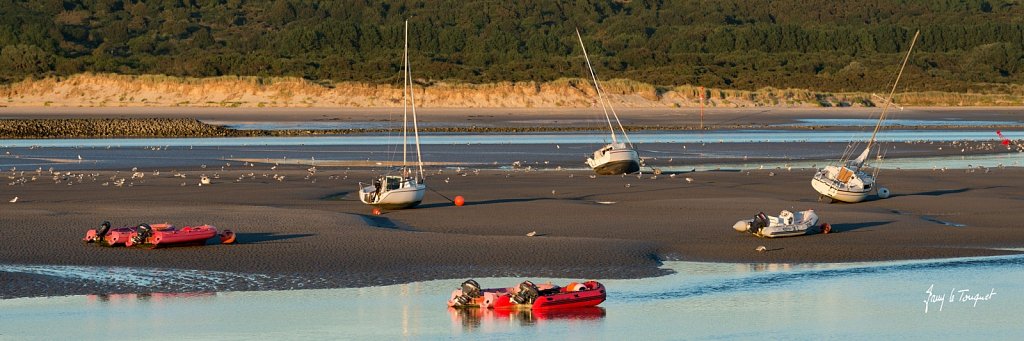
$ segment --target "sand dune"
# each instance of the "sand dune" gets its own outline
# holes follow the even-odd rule
[[[401,107],[401,86],[355,82],[319,83],[297,78],[218,77],[212,78],[184,78],[154,75],[78,74],[68,77],[27,80],[0,87],[0,106],[25,107],[155,107],[338,108]],[[595,95],[590,85],[583,79],[562,79],[549,82],[504,82],[492,84],[457,84],[445,82],[430,82],[416,87],[418,107],[427,108],[588,108],[596,105]],[[773,106],[780,107],[865,106],[877,101],[868,93],[827,93],[808,90],[764,88],[756,91],[706,89],[706,106],[724,108]],[[603,82],[602,86],[616,107],[629,108],[667,108],[700,106],[700,86],[657,86],[628,80],[614,79]],[[900,94],[897,101],[903,105],[947,106],[982,105],[1023,105],[1024,89],[1009,87],[1015,93],[997,94],[922,92]]]

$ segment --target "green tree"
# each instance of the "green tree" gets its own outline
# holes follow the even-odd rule
[[[9,80],[27,76],[44,74],[54,69],[54,57],[37,46],[22,44],[4,46],[0,53],[0,70],[2,70],[4,77]]]

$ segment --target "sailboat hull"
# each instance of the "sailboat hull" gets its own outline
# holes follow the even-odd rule
[[[629,149],[613,149],[606,151],[601,155],[596,158],[591,158],[587,160],[588,165],[592,167],[596,174],[603,175],[611,175],[630,174],[640,171],[640,166],[638,154],[635,150]]]
[[[609,162],[593,167],[596,174],[601,175],[610,175],[629,174],[637,172],[641,169],[639,165],[636,161],[629,160],[625,161],[619,161]]]
[[[359,192],[361,201],[366,204],[385,209],[402,209],[415,207],[421,203],[425,193],[426,187],[423,183],[418,185],[385,191],[375,196],[376,188],[373,186],[361,187]]]
[[[831,180],[821,178],[817,176],[812,179],[812,187],[821,195],[832,199],[838,201],[850,203],[855,203],[863,201],[868,197],[870,191],[853,191],[843,189],[833,184]]]

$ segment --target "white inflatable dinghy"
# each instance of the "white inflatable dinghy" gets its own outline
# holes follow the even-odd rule
[[[778,217],[774,216],[768,216],[762,212],[758,214],[752,219],[739,221],[732,227],[739,232],[749,232],[757,236],[770,238],[796,236],[806,234],[820,230],[823,233],[829,233],[831,229],[828,223],[823,223],[819,228],[818,224],[819,218],[813,210],[800,211],[795,213],[783,209]]]

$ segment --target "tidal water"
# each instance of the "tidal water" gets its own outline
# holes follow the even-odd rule
[[[177,169],[202,166],[229,167],[233,160],[264,160],[269,163],[285,160],[304,160],[316,166],[316,161],[393,161],[400,150],[401,136],[372,134],[333,136],[226,138],[54,139],[30,140],[0,140],[0,169],[26,171],[42,170],[129,169]],[[839,157],[849,143],[865,136],[864,132],[797,130],[742,130],[713,132],[639,132],[630,135],[641,155],[665,171],[736,169],[812,168],[828,164]],[[541,169],[584,170],[584,159],[611,136],[602,133],[526,134],[422,134],[424,160],[459,163],[481,169],[509,167],[515,164]],[[1024,166],[1024,155],[1015,143],[1012,148],[1002,147],[994,131],[934,131],[905,130],[884,133],[883,140],[892,142],[886,160],[876,166],[895,169],[958,169]],[[1024,131],[1006,131],[1002,135],[1015,140],[1024,139]],[[942,156],[920,157],[928,153],[937,153]]]
[[[384,145],[401,143],[401,135],[370,134],[360,135],[281,137],[196,138],[35,139],[0,139],[0,147],[78,147],[82,148],[167,146],[173,147],[298,146],[360,145]],[[813,143],[863,141],[870,137],[870,131],[824,130],[725,130],[721,131],[646,131],[629,134],[630,141],[637,144],[650,143],[780,143],[809,142]],[[421,144],[431,145],[473,144],[494,145],[549,144],[596,144],[610,141],[610,134],[602,132],[573,132],[567,133],[474,134],[450,133],[421,133]],[[994,130],[891,130],[877,136],[880,142],[930,141],[935,142],[962,141],[988,141],[998,144],[999,139]],[[1024,139],[1024,131],[1005,131],[1002,135],[1013,140]]]
[[[1017,153],[1002,153],[998,154],[963,155],[955,156],[893,158],[886,159],[882,162],[874,161],[868,165],[885,169],[903,169],[910,170],[931,169],[935,170],[952,169],[979,170],[984,171],[985,168],[1014,167],[1024,167],[1024,155]],[[721,170],[784,169],[816,169],[829,164],[830,160],[819,159],[817,160],[798,160],[759,162],[747,162],[739,161],[702,163],[687,165],[660,167],[661,171],[672,172],[694,170],[698,171]]]
[[[742,264],[667,262],[663,266],[674,271],[671,275],[646,279],[602,280],[608,290],[608,300],[598,309],[538,313],[447,309],[444,301],[463,279],[441,280],[380,287],[310,290],[243,292],[200,292],[189,294],[128,294],[6,299],[0,302],[0,339],[34,340],[75,339],[580,339],[643,339],[647,340],[688,339],[948,339],[1012,340],[1024,334],[1019,312],[1024,302],[1024,255],[994,257],[866,263],[814,264]],[[48,268],[7,266],[2,271],[61,274],[78,278],[88,277],[89,268],[52,266]],[[524,279],[514,278],[477,278],[483,286],[513,286]],[[186,271],[183,275],[193,281],[204,279]],[[533,279],[565,284],[569,279]],[[116,273],[118,269],[98,268],[91,270]],[[173,271],[163,273],[162,278],[175,277]],[[127,272],[137,276],[138,268]]]
[[[1019,126],[1024,125],[1024,122],[1018,121],[969,120],[953,119],[939,119],[935,120],[915,119],[888,119],[884,122],[887,128],[899,127],[906,128],[918,126],[931,126],[935,127],[944,126],[974,127],[995,126]],[[776,126],[820,126],[843,127],[873,127],[877,124],[877,119],[798,119],[796,123],[783,123]]]

